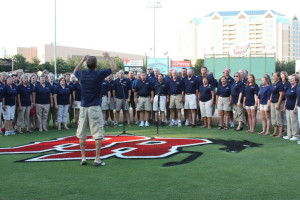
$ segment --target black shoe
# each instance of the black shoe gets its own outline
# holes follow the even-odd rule
[[[158,126],[158,122],[155,122],[155,126]]]
[[[104,166],[106,165],[106,163],[102,161],[100,163],[94,162],[94,164],[93,164],[95,167]]]
[[[163,122],[161,122],[161,127],[164,127],[165,125],[165,123]]]
[[[80,165],[87,165],[87,162],[86,161],[82,161],[81,160]]]

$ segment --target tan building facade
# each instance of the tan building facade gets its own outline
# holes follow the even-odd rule
[[[38,55],[38,52],[37,47],[18,47],[17,50],[17,54],[21,54],[22,56],[26,58],[26,61],[31,62],[32,62],[32,59],[36,57],[37,59]]]

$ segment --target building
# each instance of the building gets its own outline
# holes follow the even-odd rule
[[[95,50],[79,48],[62,46],[56,46],[56,57],[59,58],[63,58],[61,59],[66,60],[69,58],[75,58],[80,57],[80,58],[86,55],[95,56],[99,59],[104,59],[104,57],[102,56],[104,52],[108,52],[107,51]],[[110,52],[108,51],[111,57],[118,57],[121,59],[143,60],[146,57],[143,55],[139,55],[123,53],[114,52]],[[44,60],[42,61],[46,62],[49,62],[54,61],[54,45],[50,45],[46,44],[45,47],[45,54],[42,56]]]
[[[31,59],[39,57],[38,56],[38,52],[37,47],[18,47],[17,50],[17,54],[21,54],[22,56],[26,58],[26,61],[30,62],[34,61]]]
[[[0,58],[4,59],[5,58],[7,57],[7,52],[5,48],[3,47],[1,47],[0,54]]]
[[[286,61],[298,59],[300,58],[300,40],[300,23],[297,17],[290,19],[284,15],[272,10],[250,10],[246,11],[227,11],[213,12],[200,19],[194,19],[190,20],[188,25],[181,33],[180,50],[182,59],[191,59],[194,64],[197,58],[204,58],[206,54],[224,54],[241,57],[258,54],[274,54],[278,60],[284,60]]]

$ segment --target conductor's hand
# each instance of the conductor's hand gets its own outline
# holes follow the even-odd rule
[[[83,63],[84,62],[88,59],[89,55],[85,55],[82,59]]]
[[[109,54],[106,52],[104,53],[103,54],[103,55],[106,59],[110,58]]]

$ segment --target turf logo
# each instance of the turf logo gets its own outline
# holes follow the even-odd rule
[[[230,140],[232,141],[200,139],[174,138],[152,138],[144,136],[116,136],[108,135],[103,139],[101,153],[101,159],[105,159],[113,157],[124,159],[156,159],[169,157],[181,153],[189,154],[189,156],[182,160],[177,162],[170,162],[163,165],[164,166],[171,166],[189,163],[190,162],[196,159],[204,153],[200,152],[183,150],[184,147],[198,146],[206,144],[220,144],[226,147],[219,150],[230,152],[239,152],[248,147],[257,147],[261,145],[246,141],[238,141]],[[71,160],[80,160],[81,158],[80,148],[77,137],[73,136],[69,136],[47,141],[37,142],[30,144],[14,147],[0,148],[0,155],[7,154],[43,154],[48,153],[45,155],[40,155],[36,157],[23,160],[21,161],[28,162],[62,161]],[[95,153],[94,141],[91,136],[88,136],[86,144],[86,153],[87,159],[94,159]]]

